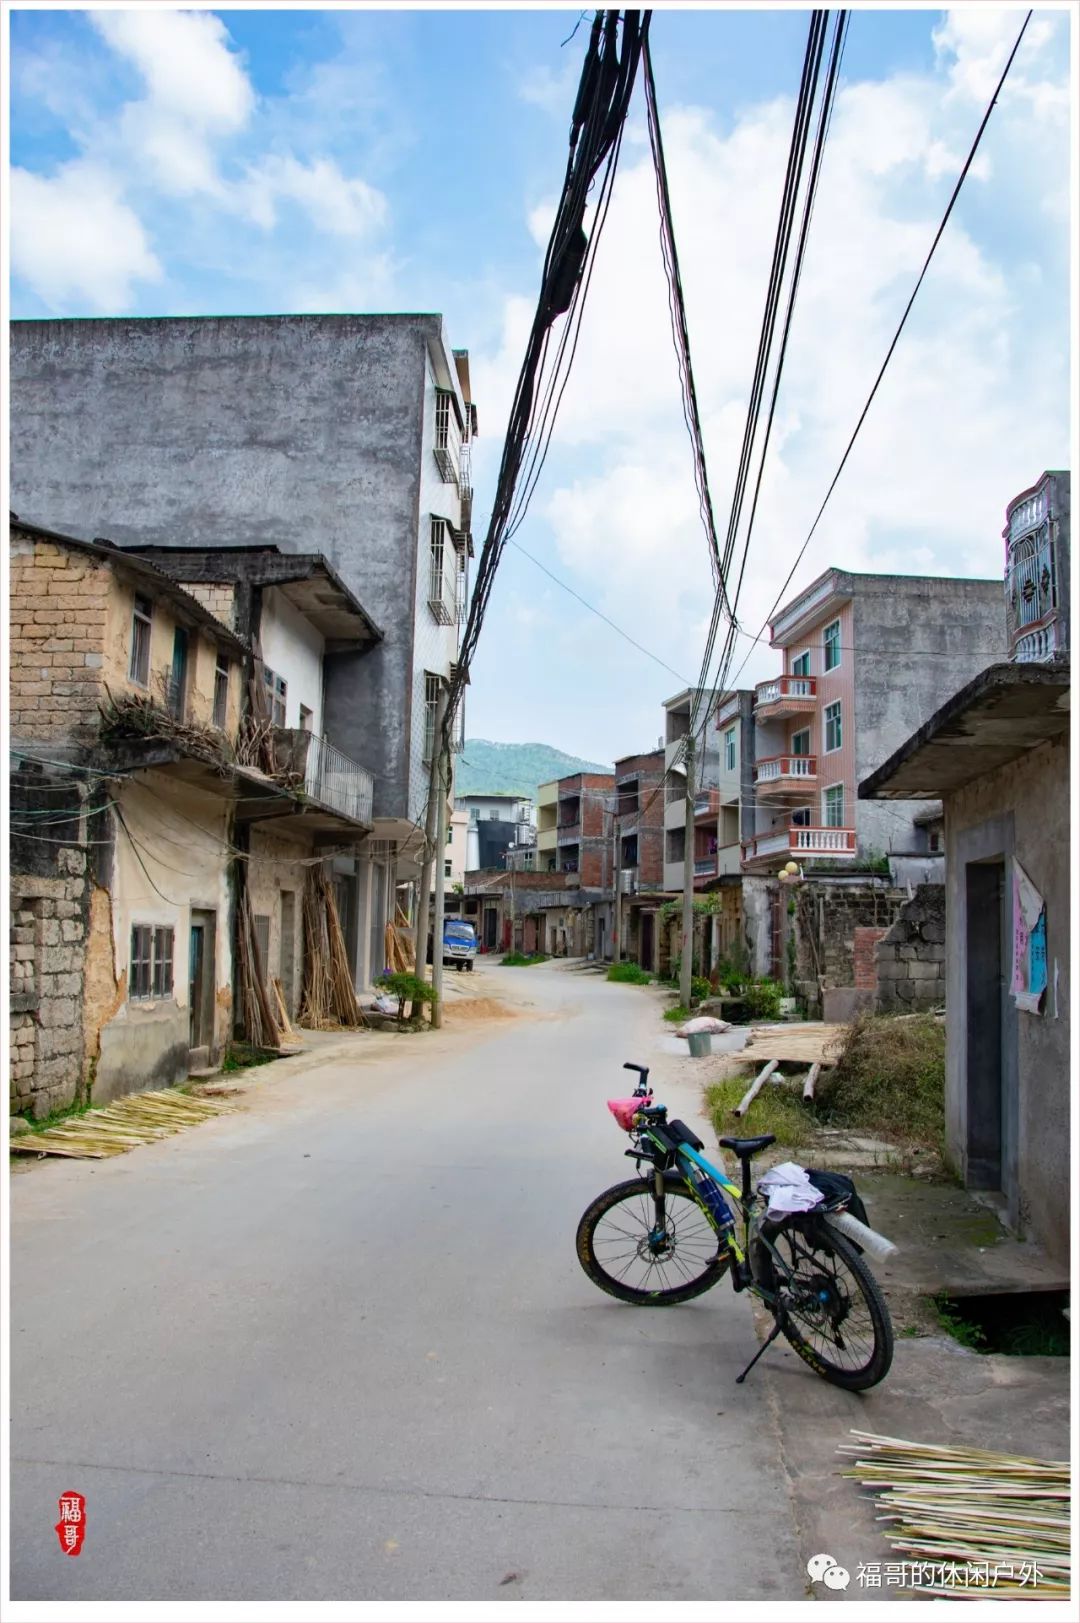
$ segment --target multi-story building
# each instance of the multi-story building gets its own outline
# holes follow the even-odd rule
[[[698,689],[687,689],[665,702],[664,758],[668,774],[664,816],[665,838],[663,888],[668,891],[681,891],[684,883],[683,865],[688,849],[694,865],[695,881],[701,884],[716,874],[720,760],[717,734],[711,718],[701,714],[703,707],[709,705],[710,695]],[[698,742],[694,762],[694,828],[688,841],[686,821],[686,776],[683,757],[693,715]]]
[[[556,848],[558,871],[577,875],[581,888],[608,889],[612,882],[611,816],[615,808],[615,778],[613,774],[579,773],[560,779],[558,785]]]
[[[536,804],[537,830],[536,844],[537,852],[537,868],[543,871],[554,871],[557,867],[558,780],[552,780],[538,787]]]
[[[715,873],[721,878],[740,874],[742,865],[742,842],[754,833],[754,761],[755,757],[754,710],[754,691],[739,689],[722,695],[714,712],[718,747],[718,812],[716,834],[717,853]]]
[[[492,792],[458,796],[454,805],[468,817],[466,871],[504,867],[507,852],[532,847],[535,839],[534,809],[532,799],[513,793]]]
[[[303,892],[313,864],[363,844],[372,826],[372,777],[328,743],[319,727],[325,638],[360,655],[379,639],[378,629],[320,556],[296,557],[253,610],[239,571],[226,571],[193,595],[147,557],[13,520],[11,568],[12,730],[12,922],[15,957],[13,1104],[42,1115],[92,1086],[94,1100],[178,1080],[219,1055],[243,1016],[234,972],[235,917],[241,895],[250,911],[264,991],[277,979],[290,1016],[296,1014],[304,982]],[[255,660],[255,647],[274,657],[275,666]]]
[[[370,917],[373,941],[394,912],[396,888],[418,875],[438,698],[457,657],[472,552],[470,447],[477,428],[466,351],[450,350],[439,315],[300,315],[271,317],[66,320],[15,322],[10,338],[12,506],[58,529],[109,536],[119,543],[202,549],[209,543],[321,553],[384,631],[371,655],[328,647],[323,702],[324,724],[345,754],[373,772],[375,799],[371,834],[356,862],[356,930]],[[358,976],[382,957],[364,950],[359,934],[353,948]]]
[[[1006,546],[1006,592],[1010,658],[1020,662],[1039,662],[1068,657],[1070,620],[1070,473],[1047,471],[1034,486],[1018,495],[1008,504],[1003,535]]]
[[[929,855],[923,803],[884,805],[856,800],[857,784],[938,707],[941,697],[1003,655],[1006,637],[999,581],[857,574],[831,568],[776,614],[771,626],[771,644],[782,653],[783,672],[757,686],[754,707],[754,830],[743,842],[743,872],[773,873],[789,860],[837,868]]]

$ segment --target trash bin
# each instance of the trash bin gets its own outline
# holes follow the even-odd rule
[[[691,1033],[687,1038],[689,1049],[690,1057],[705,1057],[711,1053],[711,1033]]]

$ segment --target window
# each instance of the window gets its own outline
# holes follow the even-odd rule
[[[726,772],[733,772],[736,768],[737,761],[736,754],[736,727],[730,727],[724,733],[724,764]]]
[[[299,708],[299,720],[301,730],[311,732],[313,724],[313,713],[311,709],[301,704]]]
[[[173,992],[173,963],[174,931],[172,927],[156,927],[148,925],[132,925],[128,992],[130,1000],[145,1000],[171,997]]]
[[[450,625],[454,623],[458,615],[457,579],[458,569],[455,561],[453,568],[447,567],[447,542],[452,539],[451,527],[446,519],[433,516],[431,520],[430,537],[430,568],[428,606],[434,620],[441,625]]]
[[[823,634],[824,664],[824,670],[828,672],[839,667],[841,660],[840,633],[840,621],[836,620],[826,627]]]
[[[809,808],[804,807],[793,812],[790,819],[790,826],[795,827],[807,827],[811,826],[811,816]]]
[[[499,820],[499,809],[489,809],[488,814],[489,820]]]
[[[448,879],[452,878],[452,861],[448,859],[444,863],[444,877]]]
[[[799,677],[808,677],[810,673],[810,654],[808,650],[802,653],[792,661],[790,674]]]
[[[825,827],[839,828],[844,826],[844,789],[842,784],[827,788],[823,794],[823,823]]]
[[[168,708],[171,714],[178,719],[183,719],[186,697],[188,662],[188,633],[181,627],[177,626],[174,631],[172,663],[168,682],[167,699]]]
[[[287,682],[268,667],[264,665],[263,676],[266,700],[272,724],[279,727],[286,727]]]
[[[134,601],[131,654],[128,678],[142,687],[149,686],[151,629],[152,623],[152,606],[149,599],[136,595]]]
[[[219,653],[216,660],[214,683],[213,718],[213,725],[222,729],[226,726],[230,669],[230,663],[227,657]]]
[[[434,754],[436,715],[441,687],[441,677],[425,672],[425,724],[423,750],[423,762],[431,763]]]
[[[796,756],[807,756],[811,753],[810,746],[811,733],[809,727],[799,731],[792,735],[791,742],[791,753]]]
[[[824,713],[825,733],[825,747],[826,753],[840,749],[842,745],[841,703],[837,701],[825,707]]]

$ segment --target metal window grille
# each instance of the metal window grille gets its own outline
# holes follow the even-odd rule
[[[838,701],[826,707],[824,712],[825,728],[825,745],[826,751],[832,751],[840,749],[842,745],[842,731],[841,708],[840,702]]]
[[[459,479],[461,440],[461,431],[459,427],[452,394],[448,391],[437,390],[435,406],[435,432],[434,453],[443,483],[457,484]]]
[[[436,713],[441,685],[441,678],[425,672],[425,716],[423,758],[425,764],[430,763],[434,757]]]
[[[129,674],[129,679],[143,687],[149,686],[152,618],[152,606],[149,599],[136,595],[134,602],[131,655]]]
[[[171,997],[173,990],[173,971],[174,931],[172,927],[159,927],[154,930],[152,988],[154,997]]]
[[[226,656],[219,654],[216,661],[214,684],[213,725],[222,729],[226,726],[227,715],[230,662]]]
[[[149,926],[133,925],[131,933],[131,946],[128,991],[129,1000],[150,998],[152,991],[152,931]]]

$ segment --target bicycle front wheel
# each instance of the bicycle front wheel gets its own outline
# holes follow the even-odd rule
[[[596,1286],[622,1301],[649,1306],[675,1305],[693,1299],[711,1288],[726,1272],[729,1260],[726,1247],[685,1184],[666,1182],[664,1226],[658,1225],[653,1180],[637,1177],[614,1186],[596,1198],[584,1213],[578,1225],[576,1247],[580,1265]]]
[[[783,1334],[797,1354],[816,1372],[831,1383],[851,1391],[865,1390],[881,1382],[891,1366],[894,1344],[890,1316],[879,1286],[858,1251],[845,1237],[816,1223],[810,1230],[783,1229],[772,1242],[790,1273],[780,1283]]]

